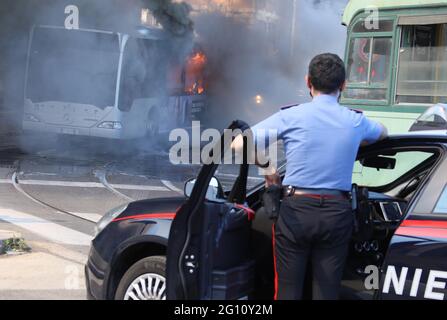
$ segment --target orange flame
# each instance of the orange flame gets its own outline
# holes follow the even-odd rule
[[[185,91],[189,94],[204,94],[205,90],[205,67],[207,62],[207,58],[204,53],[199,51],[190,56],[186,64],[185,73],[186,77],[185,86]]]

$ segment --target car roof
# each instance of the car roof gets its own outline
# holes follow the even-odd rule
[[[399,133],[394,134],[390,134],[390,138],[416,138],[414,137],[429,138],[431,137],[436,138],[446,138],[447,140],[447,130],[423,130],[419,131],[415,131]]]
[[[402,133],[394,134],[390,135],[389,138],[393,140],[406,139],[424,139],[429,140],[433,139],[440,140],[438,139],[445,140],[447,143],[447,130],[426,130],[422,131],[418,131]]]

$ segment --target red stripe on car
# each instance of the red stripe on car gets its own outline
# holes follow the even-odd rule
[[[399,227],[395,234],[397,235],[404,236],[416,237],[427,238],[447,238],[447,229],[441,228],[419,227],[410,227],[403,226]]]
[[[176,217],[176,213],[151,213],[149,214],[144,214],[129,216],[114,219],[113,222],[116,222],[126,220],[135,220],[154,219],[161,219],[172,220]]]
[[[436,228],[447,229],[447,222],[445,221],[424,220],[405,220],[401,225],[401,227],[411,227],[430,228]]]

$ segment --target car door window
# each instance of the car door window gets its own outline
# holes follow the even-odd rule
[[[437,203],[435,208],[434,213],[441,214],[447,214],[447,184],[442,194]]]
[[[222,164],[216,171],[215,175],[222,185],[225,191],[230,191],[234,184],[239,174],[240,165],[232,164]],[[247,182],[247,190],[250,190],[258,185],[264,181],[263,176],[260,176],[258,170],[256,166],[250,166],[249,171]]]
[[[371,187],[378,187],[385,186],[395,181],[434,155],[432,151],[410,151],[406,150],[404,151],[398,152],[394,155],[378,155],[388,158],[396,159],[395,167],[391,169],[379,169],[367,167],[362,164],[363,158],[355,162],[353,173],[353,182],[360,186]],[[377,154],[373,155],[377,157]]]

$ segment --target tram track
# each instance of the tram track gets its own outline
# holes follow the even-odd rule
[[[101,182],[106,189],[119,197],[120,197],[125,200],[131,202],[136,200],[119,191],[107,181],[107,171],[106,167],[111,164],[107,164],[102,168],[94,170],[94,174],[97,179]]]
[[[57,213],[71,216],[81,220],[96,224],[98,220],[90,218],[87,218],[78,213],[70,212],[56,207],[31,195],[31,194],[27,192],[21,187],[20,182],[18,178],[17,171],[16,171],[12,174],[11,181],[11,182],[16,190],[21,194],[29,199],[34,202],[44,207],[52,210],[56,212]]]
[[[154,178],[159,181],[151,185],[141,184],[143,185],[135,184],[111,183],[108,178],[110,167],[113,163],[111,162],[94,167],[90,174],[96,178],[95,181],[76,181],[63,179],[57,181],[54,176],[49,180],[23,178],[23,176],[29,176],[33,172],[25,174],[22,171],[20,160],[16,160],[8,166],[9,172],[6,177],[0,180],[0,184],[12,184],[14,188],[17,192],[38,205],[51,211],[58,214],[65,215],[90,223],[95,223],[103,216],[93,211],[87,211],[93,213],[85,213],[79,209],[71,210],[65,208],[64,203],[53,203],[38,193],[36,187],[41,186],[44,188],[54,188],[60,192],[60,188],[76,188],[84,190],[86,193],[90,189],[105,189],[112,194],[117,201],[133,202],[137,200],[130,195],[123,193],[123,190],[152,192],[173,192],[179,194],[184,193],[170,181]]]

